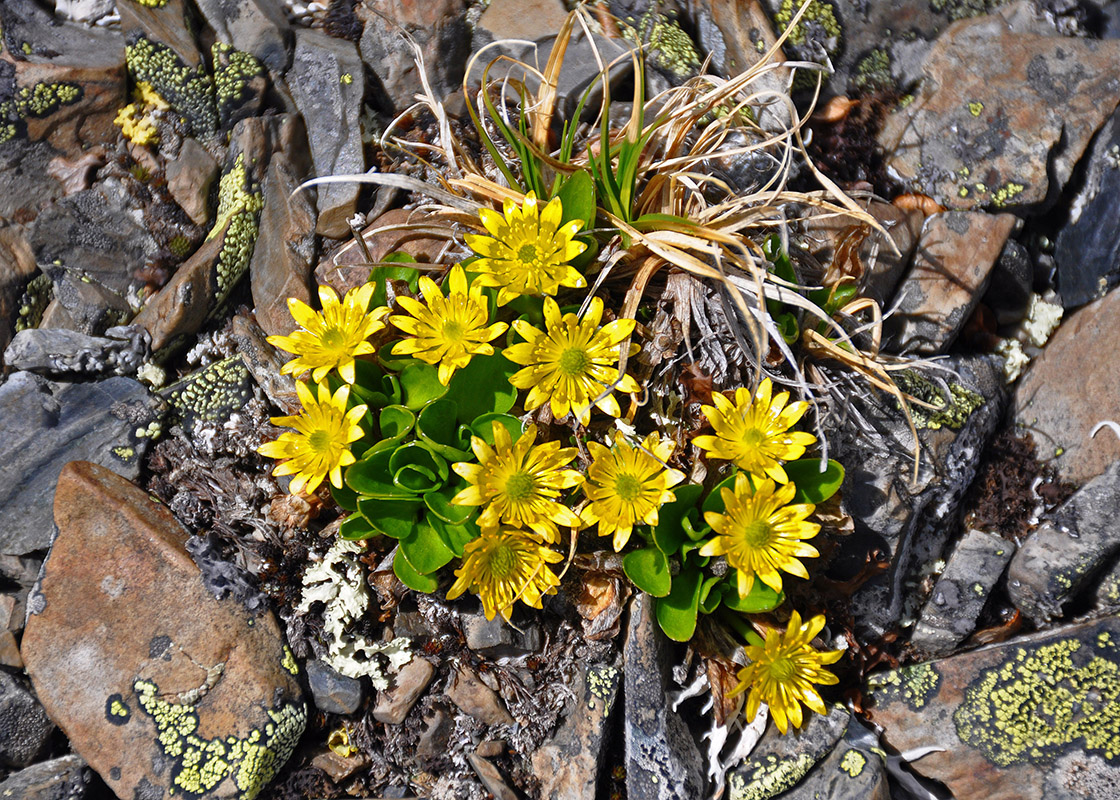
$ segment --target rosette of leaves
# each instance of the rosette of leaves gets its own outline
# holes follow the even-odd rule
[[[639,531],[646,545],[623,556],[623,571],[635,586],[655,598],[655,612],[659,625],[668,637],[676,641],[687,642],[693,637],[700,616],[719,612],[732,615],[765,613],[779,607],[785,600],[785,593],[776,591],[756,579],[746,598],[739,596],[733,570],[720,560],[700,555],[700,550],[714,532],[704,521],[703,512],[724,512],[724,505],[720,489],[733,487],[737,470],[709,491],[701,504],[703,489],[698,483],[674,487],[676,500],[661,507],[657,525]],[[808,458],[785,463],[784,468],[796,488],[793,502],[820,504],[834,495],[843,481],[844,471],[838,462],[829,460],[822,473],[819,459]]]

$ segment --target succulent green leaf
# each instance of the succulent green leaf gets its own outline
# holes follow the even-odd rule
[[[362,460],[356,462],[347,469],[345,476],[345,484],[358,495],[382,499],[389,499],[407,496],[411,493],[396,485],[389,464],[395,450],[371,448]]]
[[[428,594],[435,592],[438,587],[438,579],[430,575],[422,575],[416,571],[404,556],[402,550],[398,548],[393,563],[393,570],[395,574],[402,583],[413,590]]]
[[[723,576],[710,576],[704,580],[701,589],[699,606],[700,612],[706,615],[713,613],[719,606],[723,598],[723,593],[722,588],[727,585],[723,581]]]
[[[427,575],[441,568],[451,561],[454,554],[431,525],[422,522],[415,525],[407,536],[400,540],[400,551],[418,574]]]
[[[843,466],[835,460],[828,460],[824,471],[820,472],[820,460],[816,458],[808,458],[786,463],[784,468],[790,480],[796,488],[793,502],[818,504],[832,497],[841,487],[845,474]]]
[[[448,548],[459,558],[463,557],[465,545],[480,535],[480,530],[470,517],[461,524],[450,524],[433,514],[428,516],[428,521],[439,535]]]
[[[510,384],[509,379],[519,368],[499,353],[489,356],[474,356],[466,367],[456,371],[448,386],[448,394],[455,399],[458,406],[457,420],[462,423],[469,423],[480,415],[487,413],[506,413],[513,407],[517,399],[517,389]]]
[[[626,554],[622,560],[624,572],[633,584],[643,591],[655,597],[664,597],[669,594],[673,582],[666,555],[656,548],[644,548]]]
[[[348,473],[344,472],[344,485],[341,487],[337,487],[332,484],[330,490],[332,497],[339,507],[348,511],[357,511],[357,493],[346,484],[345,475]]]
[[[433,401],[422,409],[417,419],[416,428],[418,437],[434,451],[450,461],[459,461],[471,458],[469,431],[465,434],[458,424],[458,405],[456,401],[446,398],[441,398]]]
[[[360,498],[358,502],[359,510],[369,526],[377,532],[395,539],[401,539],[408,536],[420,522],[423,505],[421,501],[404,499],[384,500],[369,498]]]
[[[673,488],[675,500],[662,506],[658,512],[658,524],[653,531],[653,541],[661,552],[667,555],[675,553],[685,539],[685,532],[682,526],[682,522],[691,510],[695,508],[703,488],[698,484],[686,484]]]
[[[509,432],[512,440],[516,441],[521,435],[523,430],[521,421],[511,415],[495,413],[489,413],[478,416],[470,425],[471,432],[492,447],[494,446],[492,422],[498,420]]]
[[[432,514],[449,524],[460,524],[466,521],[476,511],[475,507],[451,504],[451,500],[458,492],[470,485],[463,479],[456,476],[457,480],[452,483],[446,484],[438,490],[430,492],[424,495],[424,501]]]
[[[696,629],[703,575],[699,569],[684,569],[675,577],[669,596],[657,600],[656,615],[660,626],[669,638],[679,642],[686,642],[691,639]]]
[[[387,304],[387,290],[386,281],[391,280],[398,280],[407,282],[411,291],[416,292],[420,273],[416,268],[404,266],[399,267],[381,266],[374,266],[371,270],[368,282],[376,284],[371,303],[375,307]],[[385,256],[383,261],[393,263],[415,263],[415,258],[406,253],[398,251]]]
[[[403,405],[414,411],[418,411],[430,402],[447,394],[449,388],[441,384],[438,379],[438,371],[436,367],[418,361],[414,361],[402,370],[400,374],[400,380],[403,398]]]
[[[401,405],[389,405],[382,409],[379,416],[379,427],[382,441],[377,444],[377,449],[386,449],[385,443],[398,444],[411,432],[416,422],[416,416],[412,411]]]
[[[730,609],[742,613],[763,613],[773,610],[782,604],[786,598],[784,592],[777,592],[756,579],[753,584],[751,590],[745,598],[740,597],[732,579],[727,581],[724,585],[724,593],[723,604]]]
[[[339,527],[339,534],[340,538],[348,540],[363,540],[378,535],[378,531],[373,528],[365,517],[359,513],[354,513],[349,516],[343,521]]]

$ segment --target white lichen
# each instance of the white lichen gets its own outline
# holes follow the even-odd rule
[[[1015,339],[1002,339],[995,349],[995,353],[1003,358],[1003,371],[1005,382],[1010,384],[1017,380],[1025,367],[1030,363],[1030,359],[1024,351],[1021,343]]]
[[[359,543],[340,539],[319,561],[311,563],[304,573],[302,599],[296,611],[309,614],[314,603],[324,603],[324,632],[328,638],[328,653],[324,661],[341,674],[355,678],[367,676],[377,690],[386,690],[389,684],[387,674],[394,674],[412,658],[409,638],[399,637],[389,642],[373,642],[351,630],[354,623],[365,615],[370,603],[370,592],[365,577],[365,569],[357,557],[364,551]]]
[[[1040,296],[1036,294],[1032,294],[1027,318],[1021,327],[1022,333],[1026,336],[1028,343],[1036,347],[1044,346],[1061,321],[1063,314],[1063,309],[1060,305],[1047,302]]]

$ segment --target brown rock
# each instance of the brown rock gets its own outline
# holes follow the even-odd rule
[[[11,625],[14,620],[14,613],[17,603],[16,598],[8,594],[0,594],[0,631],[9,630],[17,630],[22,628],[22,619],[17,629]]]
[[[1120,354],[1120,291],[1114,290],[1101,299],[1081,308],[1063,322],[1017,387],[1014,397],[1014,416],[1017,427],[1031,435],[1037,445],[1039,457],[1055,466],[1063,480],[1079,485],[1102,473],[1110,464],[1120,458],[1120,438],[1108,430],[1102,430],[1093,438],[1088,434],[1102,420],[1120,421],[1120,372],[1115,368]]]
[[[166,162],[166,172],[168,190],[179,205],[196,224],[205,225],[209,219],[208,199],[213,182],[218,173],[218,163],[202,145],[192,138],[187,138],[183,142],[177,157]]]
[[[250,273],[256,320],[268,335],[288,335],[295,329],[296,325],[289,312],[287,303],[289,298],[295,298],[305,303],[311,304],[310,277],[316,253],[315,223],[316,217],[315,209],[306,192],[293,193],[300,183],[301,177],[286,156],[279,152],[272,159],[262,187],[264,203],[260,221],[260,233],[250,266]]]
[[[7,629],[0,632],[0,665],[17,669],[23,669],[24,665],[20,652],[18,644],[13,633]]]
[[[561,0],[492,0],[480,17],[478,24],[496,39],[523,39],[532,41],[557,32],[564,23],[568,15]]]
[[[505,781],[500,772],[488,761],[483,757],[475,753],[468,753],[467,758],[468,762],[487,790],[497,800],[519,800],[519,795],[512,790]]]
[[[1108,618],[1043,633],[948,658],[869,677],[872,720],[883,727],[885,744],[900,751],[928,747],[945,748],[925,755],[914,767],[922,775],[944,782],[954,797],[993,800],[1029,800],[1111,797],[1117,784],[1117,749],[1120,743],[1120,618]]]
[[[17,318],[18,309],[17,305],[28,281],[36,271],[37,267],[33,253],[27,241],[24,227],[15,223],[0,226],[0,320],[4,321],[0,328],[0,350],[7,347],[12,335],[11,325]]]
[[[953,209],[1037,205],[1065,184],[1093,135],[1115,109],[1120,98],[1120,82],[1108,66],[1120,59],[1120,42],[1087,40],[1013,32],[1002,16],[994,15],[956,22],[939,37],[923,64],[924,78],[913,100],[888,118],[878,140],[888,155],[890,168],[915,188]]]
[[[910,272],[898,288],[897,312],[888,321],[885,330],[895,350],[926,355],[942,353],[951,345],[982,296],[993,268],[1008,237],[1016,225],[1017,218],[1009,214],[990,215],[978,212],[949,212],[928,216],[923,226]]]
[[[322,770],[337,784],[344,780],[361,768],[369,765],[369,759],[359,752],[348,757],[344,757],[330,750],[328,750],[315,756],[311,762],[312,766]]]
[[[271,402],[291,414],[296,414],[301,407],[294,379],[280,372],[289,355],[280,351],[267,342],[264,331],[248,316],[238,315],[233,318],[230,331],[243,362]]]
[[[446,692],[449,699],[465,713],[488,725],[513,724],[514,720],[497,694],[483,683],[469,668],[459,665]]]
[[[135,32],[141,32],[149,39],[167,46],[191,69],[199,69],[203,60],[187,22],[185,0],[167,0],[158,6],[148,5],[137,2],[128,2],[120,3],[118,9],[121,20],[121,28],[126,36]]]
[[[381,693],[373,711],[374,719],[387,724],[400,724],[429,685],[435,673],[435,668],[430,662],[423,658],[416,657],[407,663],[393,678],[393,684],[391,688]]]
[[[207,590],[184,545],[186,533],[162,504],[109,470],[87,462],[72,462],[62,470],[55,499],[55,519],[59,532],[48,559],[23,640],[24,657],[40,700],[75,748],[121,798],[179,793],[251,800],[285,762],[302,733],[307,713],[295,675],[298,668],[271,613],[254,616],[233,599],[217,600]]]

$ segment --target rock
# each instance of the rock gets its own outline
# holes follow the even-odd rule
[[[150,338],[146,330],[138,326],[118,326],[109,329],[104,337],[94,337],[74,331],[59,329],[26,329],[17,334],[4,352],[4,363],[10,368],[50,375],[133,375],[150,356]]]
[[[295,298],[311,305],[310,281],[312,266],[316,261],[315,207],[305,192],[293,194],[303,177],[283,153],[278,153],[272,159],[262,187],[264,204],[260,221],[261,233],[250,264],[250,273],[256,320],[268,335],[289,335],[296,327],[287,305],[288,298]]]
[[[269,75],[267,67],[251,53],[239,50],[230,45],[219,42],[212,47],[213,77],[218,118],[222,129],[229,130],[243,120],[261,115],[266,103],[266,94],[269,88]]]
[[[256,382],[270,402],[289,413],[297,413],[301,405],[297,393],[294,379],[289,375],[281,374],[280,370],[285,362],[280,351],[267,342],[265,334],[256,323],[246,316],[239,315],[234,317],[230,330],[230,334],[245,365]]]
[[[19,320],[20,302],[28,283],[38,269],[31,249],[27,242],[23,226],[13,223],[5,225],[0,223],[0,320],[4,321],[0,326],[0,348],[6,348],[12,337],[12,324]]]
[[[9,667],[18,670],[22,670],[24,665],[17,641],[14,634],[10,631],[3,629],[0,633],[0,666]]]
[[[464,665],[458,666],[446,691],[447,696],[460,710],[486,725],[514,724],[514,719],[509,713],[501,699],[496,693],[480,681],[477,675]]]
[[[462,625],[467,647],[492,659],[507,656],[516,656],[538,651],[542,642],[540,627],[536,624],[531,622],[523,626],[521,630],[515,629],[497,617],[489,621],[480,612],[463,617]]]
[[[309,660],[305,666],[310,688],[316,708],[325,713],[346,715],[351,714],[360,707],[363,696],[361,681],[356,679],[341,675],[328,665],[318,660]]]
[[[493,0],[480,15],[476,29],[485,31],[493,40],[506,39],[522,39],[533,41],[548,33],[556,33],[566,20],[568,13],[561,0]]]
[[[500,772],[488,761],[483,757],[474,753],[467,753],[467,760],[471,767],[479,778],[486,789],[496,800],[519,800],[520,796],[507,785]]]
[[[1001,16],[957,21],[939,37],[922,66],[925,76],[912,102],[888,117],[878,138],[892,170],[914,190],[928,194],[943,205],[960,209],[1040,205],[1058,196],[1093,135],[1114,110],[1120,98],[1120,81],[1103,67],[1120,57],[1120,43],[1013,32]],[[991,66],[980,71],[973,67],[980,62]]]
[[[152,3],[127,2],[119,3],[120,25],[127,40],[131,42],[143,37],[168,49],[175,58],[188,68],[196,70],[202,66],[203,59],[192,32],[190,14],[187,9],[186,0],[166,0],[158,4]]]
[[[221,425],[242,409],[253,397],[253,381],[248,369],[239,356],[233,356],[212,363],[186,376],[161,390],[160,394],[170,405],[169,423],[179,423],[188,434],[198,437],[207,426]]]
[[[1007,240],[991,274],[989,287],[983,298],[983,303],[994,312],[997,326],[1010,325],[1022,321],[1028,312],[1033,294],[1035,265],[1029,251],[1017,241]]]
[[[13,798],[20,800],[81,800],[85,797],[90,775],[87,765],[78,755],[69,755],[36,764],[9,775],[0,785],[0,797]]]
[[[865,747],[849,742],[847,737],[837,744],[826,758],[818,764],[795,786],[782,795],[783,800],[887,800],[892,800],[882,749],[875,747]],[[855,721],[848,726],[860,724]]]
[[[205,225],[210,219],[208,202],[212,185],[218,174],[218,164],[206,149],[193,138],[185,138],[175,159],[169,158],[166,163],[166,174],[168,190],[179,205],[196,224]]]
[[[883,325],[890,351],[930,355],[943,353],[954,341],[983,295],[991,272],[1018,220],[1011,214],[990,215],[979,212],[950,211],[929,216],[924,223],[910,271],[898,289],[897,310]]]
[[[178,267],[171,281],[150,298],[134,320],[135,324],[142,326],[150,333],[153,350],[159,351],[170,345],[178,338],[197,332],[216,308],[215,299],[219,291],[218,278],[220,263],[225,251],[225,237],[229,232],[229,222],[220,230],[216,229],[192,255]]]
[[[126,297],[96,282],[83,282],[79,271],[59,269],[49,269],[59,280],[52,285],[53,298],[42,314],[39,327],[73,330],[92,335],[99,335],[129,319],[133,313]]]
[[[532,757],[532,772],[541,785],[541,796],[557,800],[576,800],[594,796],[605,755],[604,747],[622,678],[621,658],[617,658],[614,663],[590,666],[578,673],[572,687],[575,701],[552,739],[538,748]]]
[[[1120,724],[1117,701],[1120,697],[1120,618],[1109,618],[1041,633],[948,658],[871,676],[868,683],[872,720],[883,727],[885,743],[900,751],[931,747],[945,748],[925,755],[915,766],[922,775],[943,782],[956,798],[982,797],[992,800],[1028,800],[1114,797]]]
[[[294,59],[289,80],[294,100],[308,126],[307,133],[315,173],[318,177],[364,173],[366,168],[363,148],[361,115],[365,84],[364,66],[355,46],[350,42],[331,38],[320,32],[302,29],[297,32]],[[350,232],[348,221],[355,213],[360,184],[346,182],[319,185],[317,200],[319,214],[316,231],[322,235],[340,239]]]
[[[45,707],[69,738],[74,748],[119,796],[162,796],[162,792],[251,799],[285,763],[303,731],[307,713],[296,677],[299,669],[270,612],[253,616],[233,599],[216,600],[208,591],[184,546],[187,535],[163,504],[109,470],[87,462],[72,462],[62,471],[55,499],[55,519],[59,530],[32,603],[22,646],[29,674]]]
[[[434,231],[422,229],[402,230],[399,226],[425,226],[429,221],[429,216],[421,212],[402,209],[393,209],[382,214],[361,232],[372,261],[381,261],[392,252],[405,252],[421,263],[436,263],[448,244],[449,238],[436,236]],[[332,286],[341,296],[347,291],[368,281],[370,268],[361,249],[356,240],[351,240],[328,257],[321,259],[314,272],[317,283]]]
[[[900,409],[888,397],[854,397],[851,401],[866,422],[858,425],[854,419],[827,424],[826,431],[835,458],[847,466],[843,490],[846,508],[855,521],[855,535],[842,540],[839,563],[848,563],[853,572],[864,567],[870,550],[878,550],[891,562],[888,571],[864,584],[852,599],[858,630],[878,637],[900,621],[914,616],[926,600],[919,580],[922,569],[941,556],[955,525],[960,501],[974,476],[979,456],[1002,417],[1006,396],[998,360],[990,357],[954,357],[941,362],[946,371],[933,374],[944,379],[950,392],[949,404],[931,414],[918,406],[910,405],[920,443],[920,462],[916,481],[914,474],[915,443]],[[927,402],[946,404],[941,386],[913,371],[892,373],[902,391]]]
[[[1114,113],[1097,135],[1084,159],[1085,180],[1070,204],[1069,219],[1059,232],[1055,243],[1054,258],[1058,268],[1057,282],[1063,307],[1070,309],[1096,300],[1120,283],[1120,243],[1107,233],[1120,223],[1120,173],[1115,166],[1120,147],[1120,114]]]
[[[220,42],[252,55],[276,73],[283,74],[288,67],[291,30],[285,11],[285,4],[279,0],[195,0],[199,10],[216,33]]]
[[[14,612],[17,604],[16,598],[9,594],[0,594],[0,631],[17,631],[22,629],[22,619],[17,619]]]
[[[1103,473],[1086,484],[1029,535],[1011,563],[1008,575],[1008,592],[1014,604],[1036,623],[1043,623],[1061,615],[1064,607],[1089,585],[1090,580],[1120,552],[1120,467],[1119,459]]]
[[[21,768],[30,765],[46,746],[54,726],[43,707],[22,681],[0,669],[0,766]]]
[[[427,688],[435,674],[435,666],[425,658],[413,657],[411,661],[404,665],[393,678],[393,684],[387,691],[381,692],[372,713],[374,718],[383,723],[396,725],[402,723],[409,712]]]
[[[1039,458],[1055,467],[1061,480],[1080,485],[1100,474],[1120,457],[1120,438],[1105,429],[1092,438],[1089,433],[1100,420],[1120,421],[1120,372],[1113,368],[1120,356],[1120,291],[1112,291],[1104,298],[1084,307],[1065,319],[1021,380],[1015,392],[1013,413],[1017,428],[1030,434],[1038,448]]]
[[[920,617],[910,643],[920,651],[933,655],[943,655],[954,649],[973,631],[993,589],[1017,549],[1014,543],[995,534],[977,530],[969,530],[948,558],[946,566],[934,587],[929,600]]]
[[[812,713],[801,729],[793,729],[786,735],[781,734],[774,726],[770,726],[744,763],[727,774],[727,787],[731,798],[754,798],[768,800],[796,786],[812,768],[826,758],[843,736],[851,714],[839,707],[833,707],[827,716]]]
[[[447,756],[450,736],[455,727],[454,720],[450,714],[439,708],[434,708],[424,719],[424,728],[420,734],[416,748],[416,755],[419,766],[426,769],[431,769],[439,765],[448,763]]]
[[[369,765],[369,759],[359,752],[348,757],[344,757],[330,750],[328,750],[315,756],[311,762],[312,766],[324,771],[331,779],[336,784],[340,783],[358,770]]]
[[[60,181],[50,173],[49,164],[59,153],[45,141],[33,142],[16,139],[0,145],[0,219],[26,224],[34,220],[41,208],[63,195],[63,187]]]
[[[471,50],[471,34],[466,22],[467,3],[463,0],[364,0],[355,6],[356,17],[364,25],[359,45],[362,59],[375,74],[379,84],[374,89],[386,111],[401,112],[415,103],[414,94],[424,92],[413,52],[401,29],[414,40],[422,53],[429,81],[436,98],[442,100],[460,88],[467,59]]]
[[[704,787],[704,767],[698,747],[683,719],[671,709],[666,693],[669,683],[669,644],[656,622],[652,598],[640,593],[632,600],[624,650],[624,678],[626,783],[628,796],[646,798],[650,800],[700,796]]]
[[[23,630],[28,596],[38,578],[43,559],[31,557],[20,557],[12,555],[0,555],[0,575],[8,582],[16,584],[18,588],[11,590],[9,594],[0,597],[0,615],[7,617],[7,629],[16,635]],[[8,601],[11,601],[11,610],[7,609]]]
[[[30,0],[5,0],[0,13],[0,25],[7,48],[0,52],[0,139],[0,146],[14,139],[45,140],[55,149],[68,156],[78,156],[85,147],[116,142],[119,130],[112,124],[118,109],[127,102],[125,62],[122,56],[123,37],[116,31],[67,23],[59,23]],[[23,50],[17,59],[13,47]]]
[[[158,431],[159,404],[141,383],[121,376],[98,382],[66,385],[52,393],[46,381],[29,373],[16,373],[0,387],[0,553],[22,555],[49,547],[52,533],[50,502],[62,465],[73,460],[90,460],[116,471],[128,478],[136,478],[152,432]]]

